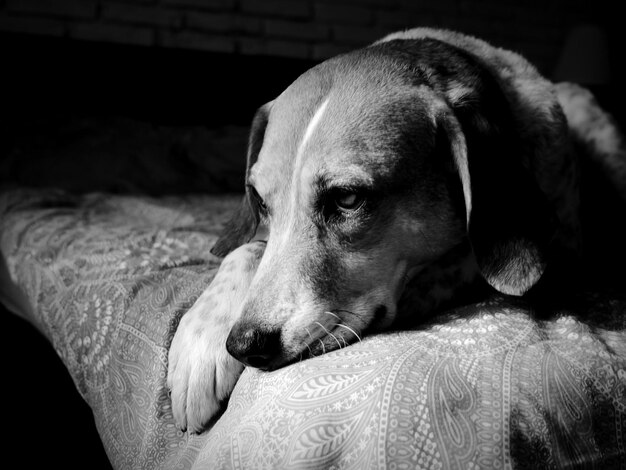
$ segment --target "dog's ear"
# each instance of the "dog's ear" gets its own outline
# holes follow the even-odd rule
[[[258,202],[247,183],[250,170],[256,161],[262,147],[272,102],[268,102],[258,109],[252,121],[248,141],[245,183],[245,194],[240,205],[231,218],[225,225],[220,236],[211,250],[212,254],[221,257],[225,256],[238,247],[251,240],[256,233],[260,217]]]
[[[506,112],[499,121],[493,121],[476,109],[455,109],[444,104],[436,113],[437,131],[437,146],[450,154],[461,185],[466,217],[468,235],[474,251],[478,265],[485,280],[500,292],[512,295],[521,295],[527,292],[541,277],[546,267],[550,243],[554,232],[554,220],[547,201],[529,173],[523,165],[519,153],[519,142],[513,128],[508,126]]]

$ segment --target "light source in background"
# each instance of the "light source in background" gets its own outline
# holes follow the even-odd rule
[[[566,38],[564,46],[556,66],[553,76],[554,82],[567,81],[589,86],[599,86],[608,85],[610,81],[609,53],[606,34],[598,25],[586,24],[572,28]]]

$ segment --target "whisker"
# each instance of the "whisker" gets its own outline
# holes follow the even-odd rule
[[[346,340],[344,335],[342,335],[341,337],[340,335],[341,341],[342,339],[344,346],[342,347],[347,347],[348,345],[347,341]],[[336,325],[332,325],[335,326],[342,326],[339,324],[334,324]]]
[[[324,313],[334,316],[336,318],[340,321],[342,321],[342,320],[338,315],[333,312],[329,311],[325,311]]]
[[[358,333],[352,328],[344,324],[342,319],[336,314],[333,312],[328,311],[324,312],[333,316],[340,321],[335,326],[344,328],[351,332],[358,340],[360,342],[362,342],[362,339]],[[361,318],[363,315],[359,313],[348,310],[342,309],[335,309],[336,313],[337,312],[348,314],[354,317]],[[344,343],[346,343],[346,339],[342,336]]]
[[[304,342],[306,343],[304,343],[307,349],[308,349],[309,355],[311,357],[315,357],[315,356],[312,351],[308,343]]]
[[[348,330],[355,335],[355,336],[359,341],[360,342],[362,341],[361,337],[350,327],[344,324],[339,324],[336,326],[344,328]]]
[[[318,340],[321,344],[323,352],[324,355],[326,353],[325,348],[325,346],[322,340],[320,339],[318,339]]]
[[[335,340],[338,345],[338,348],[341,349],[342,347],[338,339],[333,333],[329,333],[330,336]]]
[[[307,348],[309,352],[310,357],[316,357],[312,351],[309,344],[309,343],[304,342],[306,343],[304,343]],[[313,340],[313,338],[310,332],[306,326],[305,329],[311,340],[312,342]]]
[[[328,335],[332,337],[337,343],[339,348],[341,349],[341,345],[335,335],[334,335],[329,331],[320,323],[316,321],[315,323],[321,327],[326,333]]]

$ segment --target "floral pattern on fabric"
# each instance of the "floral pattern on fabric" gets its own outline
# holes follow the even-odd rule
[[[440,318],[436,324],[419,331],[379,334],[347,348],[270,373],[246,370],[234,392],[229,409],[212,430],[194,468],[332,468],[343,469],[388,468],[457,469],[480,468],[558,468],[602,464],[609,468],[623,467],[626,445],[621,429],[626,422],[626,333],[588,329],[573,317],[565,314],[552,322],[538,323],[523,309],[509,306],[501,299],[464,308],[462,314]]]
[[[219,231],[240,197],[184,197],[155,199],[97,194],[79,197],[58,191],[18,190],[0,195],[0,245],[12,279],[28,296],[35,315],[31,320],[46,334],[71,374],[78,389],[91,408],[108,455],[115,468],[158,468],[168,456],[186,446],[187,436],[176,430],[172,421],[165,381],[167,366],[167,348],[180,318],[210,282],[221,260],[209,253]]]
[[[211,280],[220,261],[208,252],[238,199],[230,196],[158,198],[113,196],[99,194],[77,197],[57,191],[14,190],[0,195],[0,247],[13,281],[28,296],[36,324],[51,341],[91,409],[109,458],[116,469],[286,468],[383,469],[561,468],[571,466],[626,467],[626,301],[595,296],[581,312],[560,311],[540,320],[524,307],[496,298],[445,314],[416,330],[374,335],[348,347],[271,372],[245,370],[232,395],[226,411],[211,430],[200,435],[183,434],[174,427],[166,387],[167,349],[179,320]]]

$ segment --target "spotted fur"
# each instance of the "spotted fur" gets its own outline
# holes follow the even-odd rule
[[[239,318],[241,300],[245,295],[263,253],[264,243],[259,241],[246,244],[234,251],[225,258],[211,283],[181,320],[169,349],[168,373],[167,382],[171,395],[173,415],[178,426],[191,432],[200,432],[216,415],[229,395],[243,369],[243,365],[228,354],[225,348],[225,342],[233,326]]]

